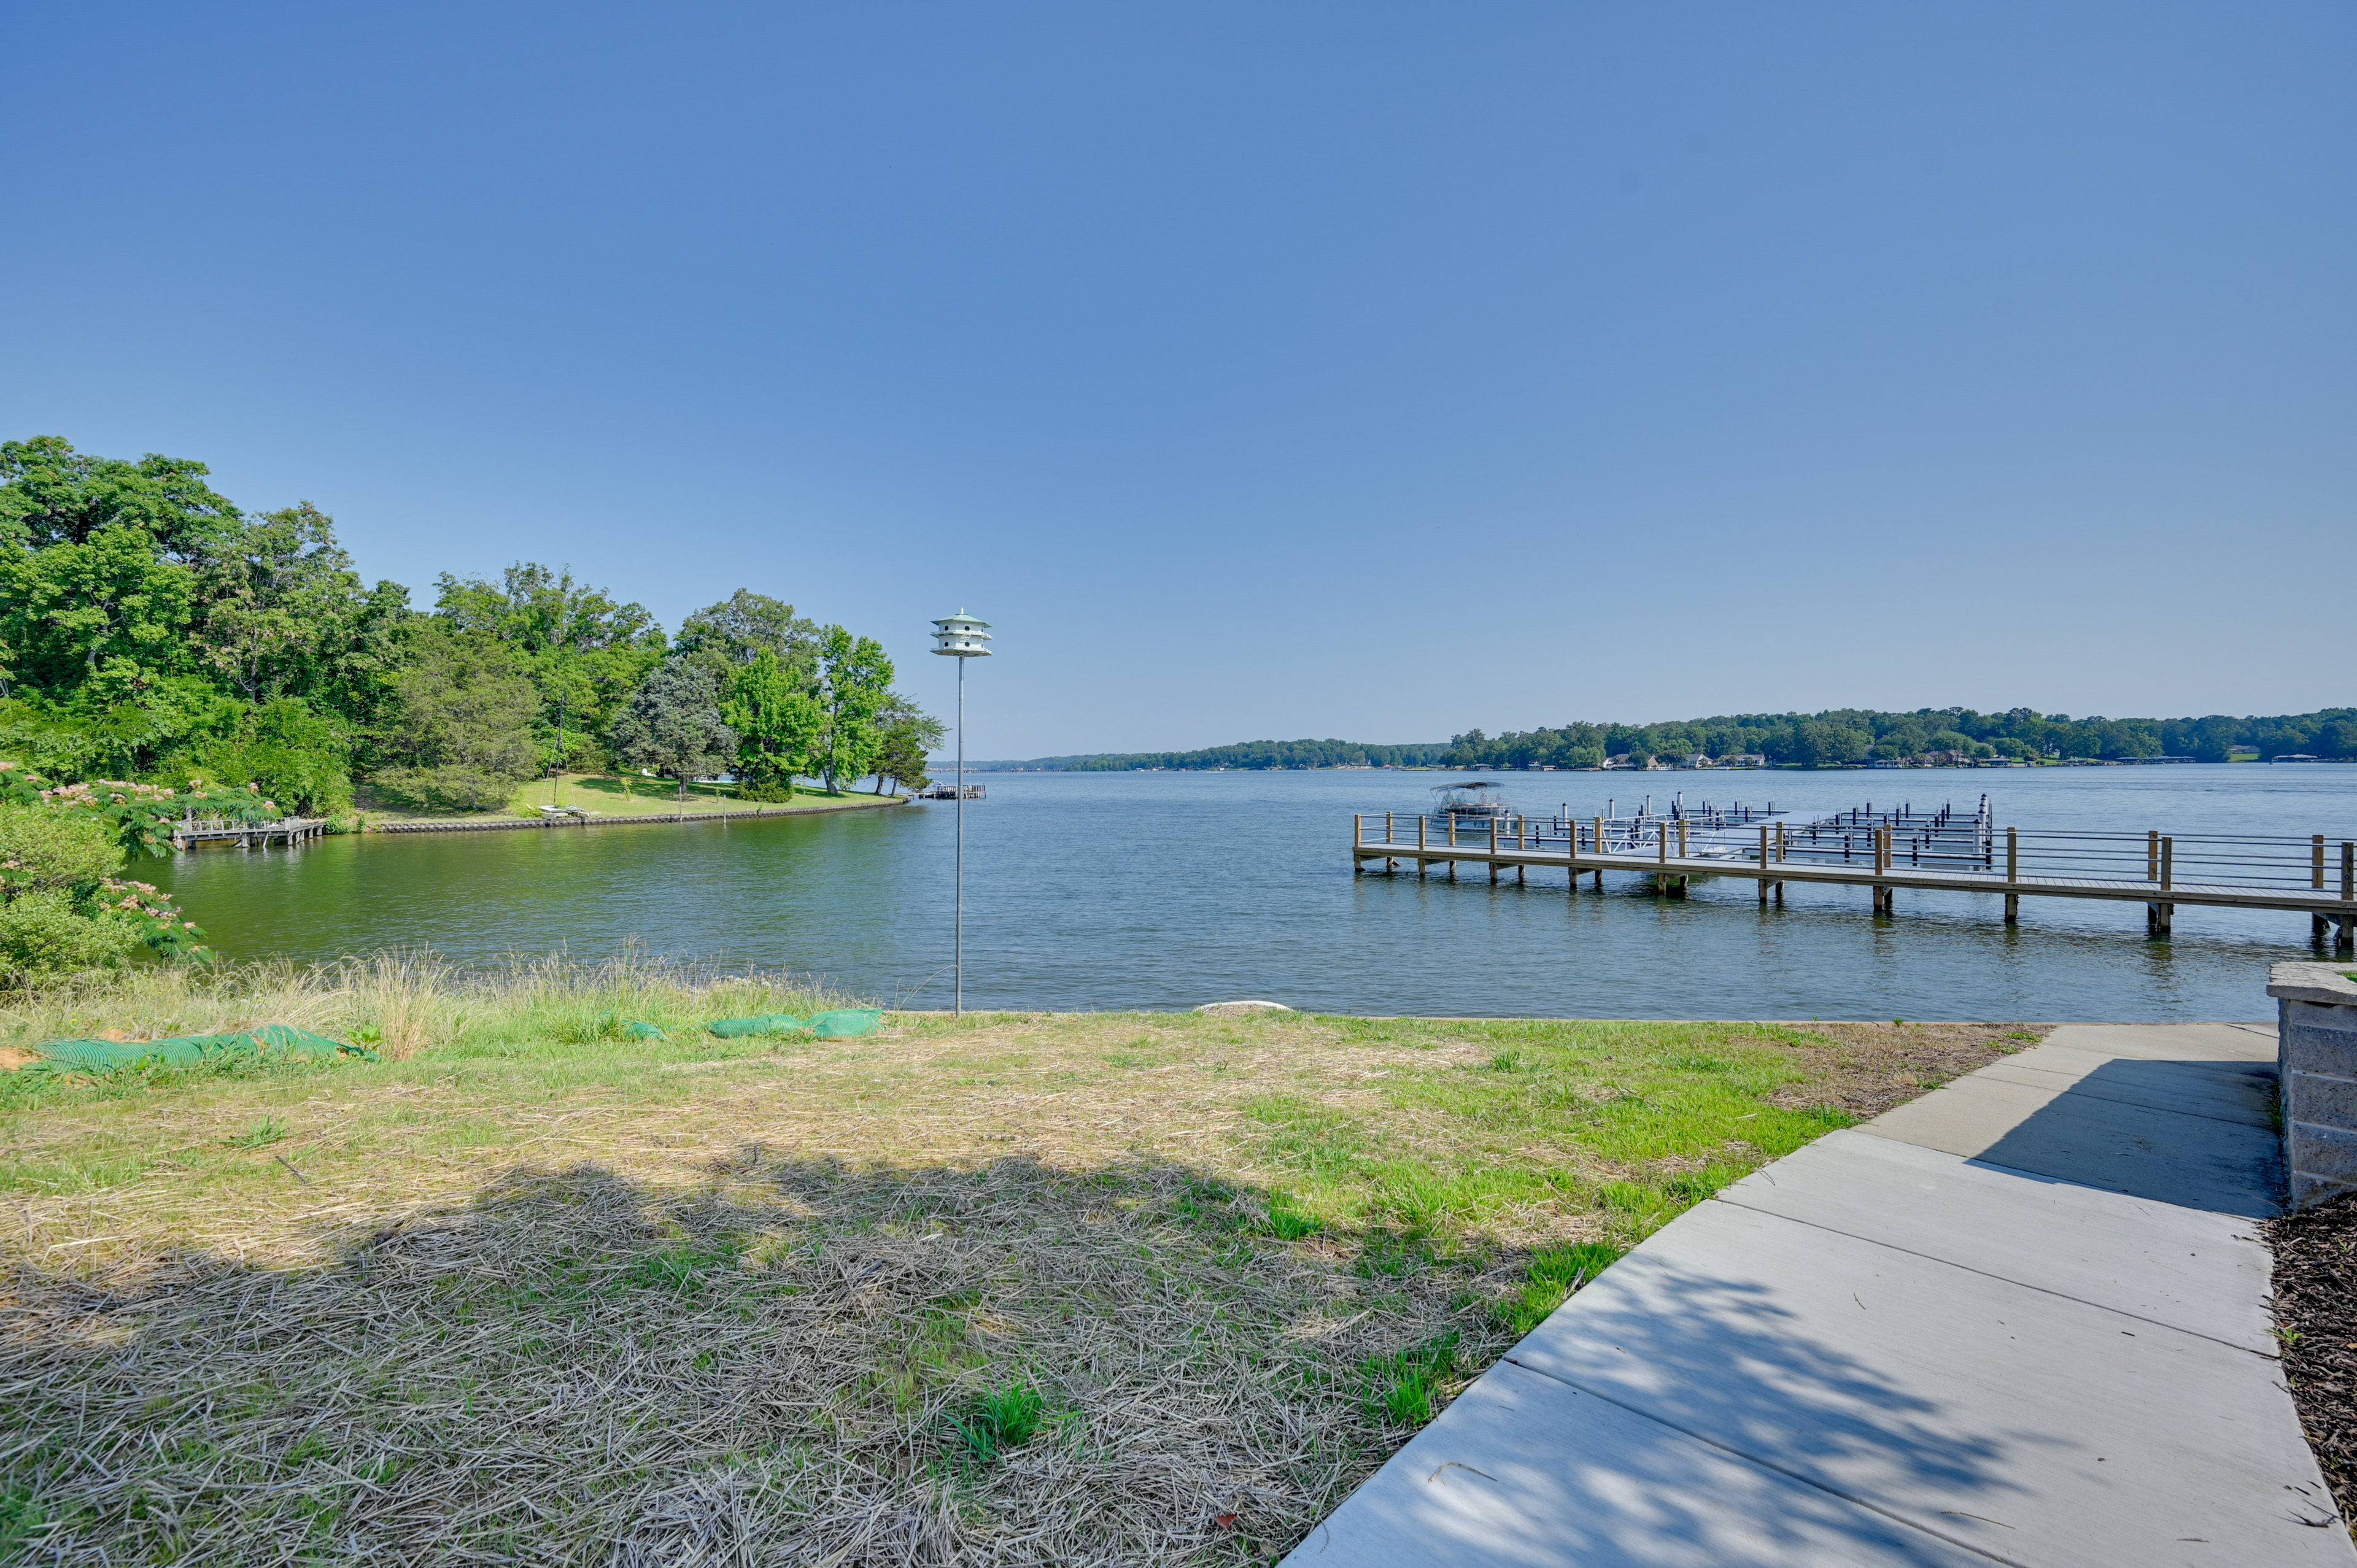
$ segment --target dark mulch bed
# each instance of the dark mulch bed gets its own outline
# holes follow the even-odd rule
[[[2273,1279],[2277,1332],[2285,1342],[2283,1364],[2301,1422],[2344,1520],[2357,1519],[2357,1197],[2352,1195],[2269,1222],[2275,1254]]]

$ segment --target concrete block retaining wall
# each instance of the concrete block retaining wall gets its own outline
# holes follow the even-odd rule
[[[2267,993],[2278,1002],[2278,1062],[2285,1159],[2291,1208],[2298,1209],[2357,1189],[2357,981],[2348,977],[2357,963],[2288,962],[2273,966]]]

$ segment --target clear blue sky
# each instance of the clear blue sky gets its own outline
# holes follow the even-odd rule
[[[0,433],[199,458],[250,508],[317,500],[371,575],[411,584],[541,558],[641,600],[667,621],[745,585],[885,638],[917,695],[947,705],[949,661],[924,657],[926,619],[963,607],[997,623],[1003,654],[973,672],[973,754],[1006,757],[1315,735],[1399,741],[1583,718],[1657,719],[1738,710],[1962,703],[2117,714],[2288,711],[2357,700],[2349,641],[2357,516],[2357,9],[2345,4],[1817,5],[91,5],[9,6]]]

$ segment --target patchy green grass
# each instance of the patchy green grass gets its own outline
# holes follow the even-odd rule
[[[113,1028],[142,1037],[274,1021],[386,1040],[386,1061],[138,1071],[108,1081],[0,1079],[0,1187],[10,1198],[7,1399],[0,1411],[0,1553],[57,1562],[299,1561],[360,1548],[404,1561],[487,1555],[526,1563],[744,1554],[785,1539],[816,1557],[1211,1563],[1282,1551],[1491,1360],[1655,1228],[1762,1162],[2007,1048],[2013,1027],[1540,1023],[1173,1015],[892,1016],[879,1036],[843,1041],[711,1038],[705,1020],[833,1003],[775,977],[524,966],[490,977],[393,963],[163,979],[0,1010],[0,1041]],[[605,1016],[647,1018],[668,1041],[615,1039]]]

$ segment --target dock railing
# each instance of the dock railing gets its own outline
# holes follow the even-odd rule
[[[1997,827],[1985,801],[1975,811],[1862,808],[1816,815],[1733,808],[1660,814],[1574,816],[1360,814],[1354,829],[1354,859],[1455,865],[1459,859],[1522,872],[1551,862],[1581,872],[1647,871],[1682,890],[1689,875],[1729,875],[1760,880],[1762,897],[1786,879],[1876,886],[1878,908],[1888,908],[1890,886],[2004,893],[2010,920],[2022,894],[2126,899],[2151,905],[2155,931],[2167,933],[2169,909],[2180,903],[2308,911],[2319,940],[2328,921],[2338,922],[2342,947],[2357,926],[2357,836],[2068,832]]]

